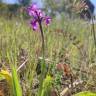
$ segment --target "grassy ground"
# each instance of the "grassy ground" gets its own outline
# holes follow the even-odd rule
[[[94,84],[96,84],[95,77],[96,79],[96,73],[95,69],[96,59],[94,41],[93,36],[91,31],[92,25],[89,24],[81,20],[74,20],[64,19],[64,18],[61,20],[57,20],[53,19],[51,25],[47,27],[43,25],[44,30],[45,42],[45,56],[47,60],[48,58],[48,64],[50,67],[49,73],[50,71],[53,75],[55,82],[56,80],[56,79],[60,77],[63,73],[58,76],[58,71],[56,71],[56,64],[60,63],[69,64],[68,66],[70,65],[71,70],[70,72],[75,75],[75,77],[87,82],[86,83],[82,90],[89,90],[96,91],[96,87],[93,87]],[[20,79],[20,83],[23,89],[23,95],[26,96],[31,96],[34,92],[34,87],[33,89],[34,83],[38,83],[38,77],[36,74],[36,69],[35,71],[38,62],[38,58],[41,57],[41,39],[40,32],[34,32],[30,26],[28,21],[26,20],[13,18],[11,20],[0,17],[0,64],[3,66],[0,68],[8,70],[10,73],[11,71],[10,65],[14,65],[18,69],[21,64],[25,62],[25,65],[18,71],[18,75]],[[57,82],[55,86],[60,92],[62,90],[61,85]],[[27,61],[27,62],[24,61],[28,60]]]

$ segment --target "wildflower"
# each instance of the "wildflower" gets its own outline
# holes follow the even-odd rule
[[[27,9],[29,16],[33,17],[33,18],[30,23],[33,29],[33,30],[37,30],[38,29],[38,25],[40,25],[44,20],[45,22],[46,23],[44,24],[49,25],[51,21],[51,18],[50,17],[45,15],[44,12],[37,7],[36,4],[31,4],[33,5],[30,5]]]
[[[51,20],[51,18],[45,15],[44,12],[37,7],[36,4],[32,4],[34,5],[30,5],[27,9],[29,16],[33,17],[33,18],[30,23],[33,29],[33,30],[37,30],[38,28],[39,27],[41,35],[42,41],[42,56],[43,58],[41,64],[40,62],[41,66],[41,73],[40,84],[38,94],[38,96],[42,96],[43,85],[43,81],[46,76],[47,68],[46,70],[45,57],[45,44],[44,40],[45,42],[44,38],[44,34],[42,26],[42,22],[45,22],[46,25],[49,25]]]

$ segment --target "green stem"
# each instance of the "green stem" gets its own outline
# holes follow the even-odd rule
[[[42,54],[44,60],[45,49],[45,47],[44,36],[42,26],[42,25],[43,24],[39,23],[40,30],[41,32],[42,44]]]
[[[41,96],[43,87],[43,81],[46,76],[46,72],[45,59],[45,48],[44,35],[42,25],[40,21],[39,23],[40,30],[41,34],[42,44],[42,56],[43,58],[41,64],[41,72],[40,81],[40,85],[39,89],[38,96]]]

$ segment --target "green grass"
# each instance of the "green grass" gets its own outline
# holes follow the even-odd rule
[[[96,61],[95,60],[95,55],[94,51],[95,49],[93,39],[93,37],[90,31],[91,30],[91,26],[80,20],[68,20],[64,19],[60,21],[55,21],[57,20],[53,19],[51,24],[48,28],[44,26],[42,27],[44,28],[45,42],[46,51],[45,52],[45,57],[50,59],[52,66],[54,66],[59,62],[61,58],[60,55],[62,55],[63,53],[64,57],[67,53],[69,55],[68,60],[68,61],[73,69],[76,68],[80,68],[80,66],[84,68],[89,68],[90,64],[92,64],[92,60]],[[22,49],[25,49],[24,54],[27,53],[26,59],[28,59],[28,61],[26,65],[22,68],[21,69],[19,73],[18,71],[18,77],[20,77],[20,75],[23,75],[25,85],[23,82],[21,79],[22,84],[20,85],[23,87],[24,87],[23,89],[23,94],[26,94],[26,96],[32,96],[32,86],[34,79],[36,75],[35,69],[38,61],[38,57],[42,56],[41,51],[41,39],[40,34],[41,33],[32,31],[32,28],[30,28],[29,22],[24,20],[20,20],[15,18],[11,20],[8,20],[2,17],[0,17],[0,61],[4,60],[4,61],[6,64],[2,66],[4,67],[8,66],[8,68],[13,64],[17,68],[22,64],[18,58]],[[16,75],[17,78],[16,68],[14,72],[14,70],[12,71],[14,79]],[[16,82],[13,83],[16,84],[17,88],[21,86],[17,85],[19,84],[19,82],[17,79]],[[25,89],[26,87],[26,92],[24,91]],[[22,95],[17,95],[20,96]]]
[[[20,80],[19,82],[18,76],[16,70],[16,69],[13,65],[12,70],[12,76],[13,88],[13,96],[22,96],[22,90],[20,84]]]

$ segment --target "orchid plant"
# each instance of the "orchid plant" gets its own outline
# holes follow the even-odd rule
[[[51,18],[50,17],[45,15],[45,14],[41,9],[40,11],[40,7],[39,9],[36,4],[34,4],[30,5],[27,9],[27,11],[30,17],[31,15],[32,19],[30,22],[32,29],[35,31],[39,29],[41,34],[42,42],[42,57],[43,57],[41,65],[41,72],[40,81],[40,85],[39,89],[38,96],[41,96],[42,91],[43,87],[42,89],[43,85],[43,82],[46,75],[46,71],[45,58],[44,60],[45,56],[45,47],[44,38],[44,34],[42,24],[44,21],[46,25],[49,25],[51,21]]]
[[[31,15],[32,19],[30,22],[31,26],[35,32],[39,27],[41,34],[42,40],[42,44],[43,54],[44,56],[44,35],[42,27],[42,22],[45,22],[46,25],[49,25],[51,20],[51,18],[50,17],[45,15],[45,14],[41,9],[40,11],[40,7],[39,9],[36,4],[34,4],[30,5],[27,9],[27,10],[30,17]]]

